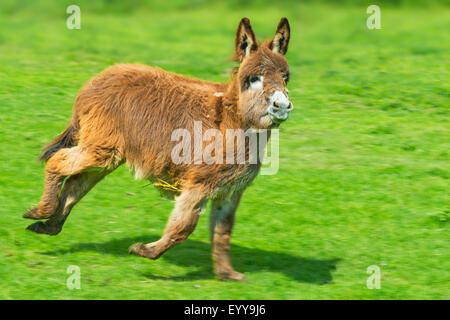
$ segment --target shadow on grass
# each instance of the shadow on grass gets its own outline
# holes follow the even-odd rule
[[[317,259],[294,256],[289,254],[245,247],[235,244],[231,244],[231,251],[232,261],[235,269],[241,272],[273,272],[282,273],[296,281],[317,284],[327,284],[332,283],[332,277],[331,272],[336,269],[336,264],[340,259],[321,260]],[[206,279],[210,279],[214,277],[212,265],[211,252],[211,244],[189,239],[165,253],[161,258],[174,264],[185,267],[198,267],[200,268],[181,276],[163,277],[152,274],[140,274],[150,279],[180,281]],[[142,237],[115,239],[107,242],[99,243],[80,243],[69,248],[47,252],[41,252],[41,254],[56,256],[72,253],[79,251],[92,251],[119,256],[123,256],[128,255],[127,248],[132,244],[138,242],[144,242],[146,243],[156,241],[160,237],[146,235]],[[144,259],[139,257],[130,256],[130,259]]]

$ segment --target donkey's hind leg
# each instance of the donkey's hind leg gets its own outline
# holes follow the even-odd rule
[[[157,259],[165,252],[175,245],[180,243],[187,239],[189,235],[193,232],[196,226],[199,216],[206,206],[207,201],[205,193],[200,189],[189,189],[182,192],[180,196],[176,199],[176,203],[163,236],[156,242],[146,244],[140,243],[136,243],[129,248],[129,253],[152,259]]]
[[[71,148],[63,148],[56,152],[48,161],[45,167],[45,183],[43,195],[39,203],[37,208],[33,208],[29,210],[24,214],[24,218],[37,219],[45,219],[50,217],[54,214],[58,204],[58,195],[63,184],[64,179],[69,176],[79,173],[87,167],[91,166],[88,155],[82,151],[80,147],[76,146]]]
[[[50,218],[44,222],[40,221],[28,226],[27,230],[33,231],[37,233],[42,233],[52,235],[58,234],[61,230],[73,206],[101,180],[113,170],[99,169],[96,171],[82,172],[67,179],[60,193],[56,210]]]
[[[95,168],[99,169],[113,166],[111,161],[112,155],[108,154],[103,154],[96,150],[83,150],[80,146],[69,148],[64,148],[55,153],[48,161],[46,165],[45,183],[44,192],[37,208],[33,208],[29,210],[24,214],[24,218],[37,219],[46,219],[54,215],[58,206],[58,199],[61,188],[66,177],[73,176],[78,174],[89,168]],[[117,167],[116,163],[113,167]]]

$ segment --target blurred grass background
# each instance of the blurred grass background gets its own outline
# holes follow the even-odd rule
[[[442,299],[450,299],[449,202],[449,48],[450,13],[448,1],[376,1],[381,9],[381,30],[367,30],[366,1],[287,1],[124,1],[20,1],[2,0],[0,7],[0,299]],[[171,71],[215,81],[227,81],[234,63],[227,61],[233,51],[234,32],[242,16],[249,17],[259,40],[270,39],[281,16],[287,16],[291,22],[292,36],[287,57],[291,67],[290,96],[296,108],[280,133],[280,170],[276,176],[259,176],[246,192],[239,208],[232,243],[233,265],[250,279],[250,284],[216,281],[212,270],[206,212],[190,239],[155,262],[127,255],[127,247],[137,241],[155,241],[162,233],[173,203],[163,199],[144,181],[134,181],[126,167],[120,168],[95,187],[74,209],[61,234],[53,238],[23,231],[29,223],[21,218],[26,209],[39,201],[43,185],[43,165],[36,160],[42,147],[67,126],[75,96],[84,82],[111,64],[122,62],[142,63],[161,67]],[[81,7],[81,30],[67,30],[65,9],[73,3]],[[377,264],[382,271],[381,290],[368,290],[366,268]],[[82,290],[67,290],[68,265],[81,266]]]

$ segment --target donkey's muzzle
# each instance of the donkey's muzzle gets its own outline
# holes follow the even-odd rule
[[[269,115],[273,122],[278,123],[284,121],[288,118],[290,110],[293,110],[293,106],[292,104],[284,93],[280,91],[276,91],[269,100],[270,105],[267,111]]]

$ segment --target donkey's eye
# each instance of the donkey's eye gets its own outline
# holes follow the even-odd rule
[[[289,75],[285,75],[284,74],[283,79],[286,85],[288,83],[289,79]]]
[[[246,79],[243,86],[244,90],[249,89],[262,89],[263,87],[262,82],[263,84],[263,76],[261,75],[251,75],[246,78]]]
[[[261,75],[251,75],[249,78],[249,82],[251,83],[255,83],[261,80]]]

